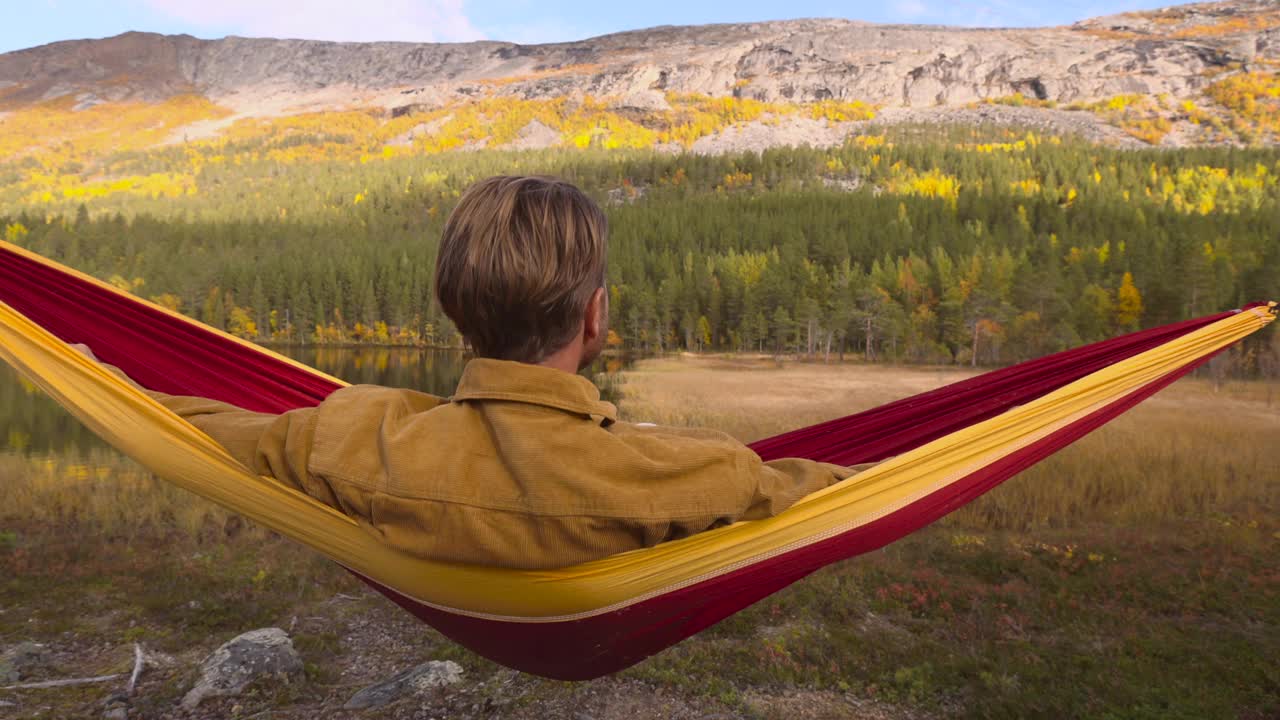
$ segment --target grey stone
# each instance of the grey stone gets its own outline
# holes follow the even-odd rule
[[[41,666],[47,661],[48,650],[45,645],[32,642],[22,642],[5,650],[0,656],[0,683],[5,684],[16,683],[29,677],[32,670]]]
[[[181,704],[188,709],[193,709],[207,698],[221,696],[236,696],[255,680],[273,678],[286,682],[292,681],[303,673],[303,664],[288,635],[281,628],[266,628],[247,632],[232,639],[213,652],[201,665],[201,677],[183,699]]]
[[[404,671],[383,682],[359,691],[344,705],[344,709],[353,710],[384,706],[405,696],[437,687],[452,685],[461,681],[463,670],[458,664],[452,661],[431,661]]]

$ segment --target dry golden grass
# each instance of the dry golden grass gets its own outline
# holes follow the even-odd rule
[[[743,442],[751,442],[796,428],[861,411],[970,377],[975,373],[951,369],[932,370],[864,364],[839,364],[779,363],[768,357],[738,356],[722,357],[685,355],[680,357],[642,360],[632,370],[619,374],[614,388],[621,393],[620,412],[626,420],[685,426],[706,426],[725,431]]]
[[[1228,382],[1219,386],[1209,381],[1188,378],[953,515],[948,522],[990,530],[1072,526],[1094,522],[1127,523],[1210,515],[1228,522],[1248,523],[1280,505],[1280,383]],[[625,420],[717,428],[747,442],[866,409],[973,376],[972,372],[947,368],[924,369],[858,364],[778,363],[767,357],[688,356],[646,360],[610,379]],[[6,502],[0,512],[0,531],[8,521],[70,527],[111,536],[168,529],[192,536],[227,525],[232,514],[156,478],[114,453],[100,450],[85,457],[0,455],[0,477],[4,478]]]
[[[1025,528],[1105,522],[1128,523],[1207,515],[1221,516],[1223,522],[1251,522],[1280,505],[1280,383],[1231,381],[1220,386],[1195,378],[1183,380],[1117,420],[1024,473],[952,516],[950,522],[987,528]],[[969,377],[971,373],[949,369],[923,369],[854,364],[776,363],[769,359],[686,357],[643,361],[617,381],[621,410],[627,420],[719,428],[746,442],[859,411]]]
[[[223,529],[229,521],[239,526],[239,520],[231,521],[234,514],[155,477],[136,464],[114,452],[101,450],[83,457],[65,456],[26,457],[12,453],[0,455],[0,476],[3,480],[6,502],[0,512],[0,531],[6,530],[8,524],[17,523],[30,527],[59,528],[76,528],[87,537],[95,535],[114,537],[175,531],[194,538],[209,529]],[[253,526],[251,532],[266,534],[266,530]]]

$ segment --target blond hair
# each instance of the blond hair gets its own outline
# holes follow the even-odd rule
[[[597,289],[603,287],[606,262],[607,222],[599,206],[572,184],[556,178],[536,176],[497,176],[468,187],[446,221],[437,259],[434,290],[441,306],[479,356],[536,363],[569,343],[580,329],[587,304]]]

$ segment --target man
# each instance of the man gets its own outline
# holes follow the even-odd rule
[[[773,516],[803,497],[852,474],[850,469],[799,459],[766,462],[723,432],[644,426],[617,421],[615,406],[600,400],[598,388],[576,373],[600,354],[607,334],[606,220],[598,206],[570,183],[545,177],[493,177],[469,188],[447,220],[439,251],[435,281],[437,300],[476,352],[451,399],[403,389],[359,385],[338,390],[318,406],[275,415],[255,413],[212,400],[150,393],[154,398],[217,441],[247,467],[299,489],[347,513],[392,547],[439,561],[520,568],[549,568],[574,564],[678,538],[732,522]]]

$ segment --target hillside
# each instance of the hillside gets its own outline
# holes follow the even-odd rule
[[[1068,27],[1016,30],[877,25],[846,20],[813,20],[646,29],[568,43],[526,46],[497,42],[455,44],[353,43],[237,38],[214,40],[132,33],[103,40],[63,42],[0,56],[0,76],[9,86],[10,101],[31,102],[75,94],[81,104],[134,98],[156,100],[191,91],[234,104],[275,92],[304,98],[329,89],[331,103],[359,101],[393,108],[410,104],[436,105],[490,95],[538,99],[578,95],[625,97],[650,91],[750,98],[763,101],[857,100],[887,107],[953,105],[1018,94],[1059,103],[1086,102],[1124,94],[1188,96],[1206,88],[1213,72],[1248,63],[1266,63],[1280,55],[1280,9],[1267,0],[1240,0],[1095,19]]]
[[[997,122],[1034,127],[1116,145],[1273,144],[1280,129],[1280,6],[1269,0],[1232,0],[1094,19],[1066,27],[1030,29],[975,29],[870,24],[848,20],[810,20],[637,30],[570,43],[527,45],[488,41],[461,44],[347,43],[229,37],[217,40],[135,33],[99,40],[73,40],[0,55],[0,149],[10,156],[36,155],[54,143],[91,144],[90,134],[115,151],[261,134],[261,120],[318,112],[355,111],[371,117],[378,129],[397,119],[394,133],[367,128],[356,133],[374,151],[572,145],[641,146],[719,152],[798,144],[833,145],[861,129],[857,122]]]

